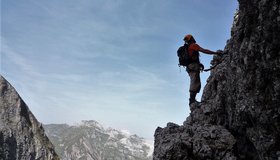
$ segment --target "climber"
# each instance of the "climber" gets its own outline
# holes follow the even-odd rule
[[[188,46],[188,53],[190,57],[191,61],[191,62],[187,67],[187,71],[190,77],[190,84],[189,93],[190,91],[189,105],[190,105],[195,102],[197,102],[195,98],[197,94],[200,91],[201,87],[200,74],[200,70],[203,70],[204,67],[203,66],[200,62],[199,57],[199,52],[202,52],[206,54],[212,54],[218,55],[222,53],[219,51],[215,52],[201,47],[197,44],[193,36],[189,34],[188,34],[183,39]]]

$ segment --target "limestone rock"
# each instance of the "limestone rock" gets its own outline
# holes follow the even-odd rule
[[[239,9],[235,16],[234,22],[232,27],[231,38],[226,44],[223,56],[215,56],[212,62],[214,64],[218,64],[212,71],[203,92],[201,104],[194,103],[190,108],[191,110],[190,116],[185,121],[183,126],[172,125],[168,125],[164,128],[157,128],[155,135],[155,144],[154,159],[191,160],[209,159],[266,160],[275,160],[280,159],[280,51],[280,0],[239,0]],[[219,138],[211,138],[211,132],[214,131]]]
[[[1,75],[0,78],[0,160],[33,160],[37,159],[48,160],[57,160],[59,159],[57,155],[54,150],[54,148],[45,134],[41,123],[39,123],[15,90]]]
[[[202,159],[214,159],[215,157],[226,158],[230,159],[235,160],[236,158],[233,153],[233,147],[236,141],[232,134],[222,126],[212,125],[205,125],[197,124],[193,125],[179,126],[168,122],[167,127],[163,128],[158,127],[155,134],[155,146],[154,155],[154,160],[174,160]]]

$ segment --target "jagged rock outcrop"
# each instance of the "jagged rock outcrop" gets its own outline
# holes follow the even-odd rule
[[[152,160],[152,149],[150,145],[146,143],[144,139],[136,135],[132,135],[127,132],[117,130],[110,128],[105,128],[96,121],[90,120],[92,121],[83,121],[79,124],[71,126],[66,124],[54,124],[44,125],[47,134],[50,139],[56,147],[57,152],[63,160]]]
[[[57,160],[59,159],[55,151],[53,146],[45,134],[41,123],[39,123],[15,90],[1,75],[0,78],[0,160],[33,160],[37,159],[44,160]]]
[[[201,104],[194,103],[191,107],[191,113],[182,126],[173,124],[169,124],[164,128],[157,128],[155,135],[155,141],[154,160],[194,160],[217,159],[246,160],[275,160],[280,159],[280,51],[280,0],[239,0],[239,9],[235,16],[231,34],[231,38],[228,42],[224,50],[224,55],[220,56],[215,56],[212,63],[218,65],[213,69],[204,89]]]

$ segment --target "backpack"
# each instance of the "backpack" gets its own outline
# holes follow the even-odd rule
[[[178,63],[179,68],[181,66],[186,67],[192,62],[191,59],[191,58],[188,53],[188,47],[189,47],[186,43],[185,45],[180,47],[177,51],[177,55],[179,59],[179,65]]]

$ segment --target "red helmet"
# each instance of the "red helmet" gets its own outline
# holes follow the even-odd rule
[[[193,38],[193,36],[189,34],[187,34],[184,38],[183,40],[187,42],[192,39],[190,38]]]

